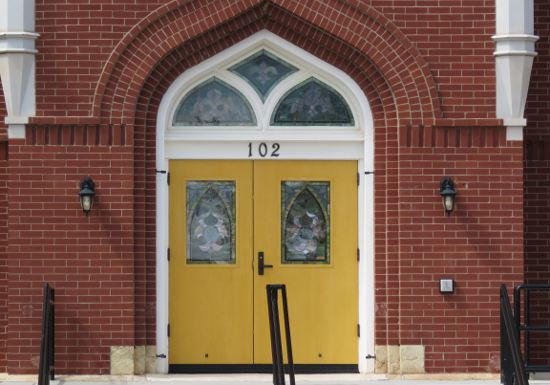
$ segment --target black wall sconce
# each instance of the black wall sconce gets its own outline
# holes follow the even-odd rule
[[[91,177],[87,176],[80,182],[80,192],[79,192],[81,207],[87,217],[92,208],[95,195],[95,184]]]
[[[455,187],[453,180],[449,177],[444,177],[440,183],[440,194],[442,198],[444,209],[446,214],[450,214],[454,210],[455,198],[456,194]]]

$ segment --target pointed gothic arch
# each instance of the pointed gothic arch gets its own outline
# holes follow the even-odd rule
[[[352,78],[342,71],[268,31],[263,30],[189,69],[178,76],[166,90],[158,107],[156,131],[156,169],[169,172],[169,159],[265,159],[267,153],[252,152],[252,143],[276,144],[281,151],[274,159],[338,159],[357,160],[359,170],[372,170],[374,166],[374,123],[370,105],[363,91]],[[242,94],[253,108],[258,120],[257,126],[225,126],[216,124],[173,126],[173,118],[186,98],[209,80],[218,77]],[[364,253],[359,275],[359,321],[365,331],[360,338],[358,349],[358,362],[361,372],[370,372],[374,370],[372,363],[365,359],[367,352],[374,351],[374,251],[374,185],[372,177],[366,177],[360,171],[358,236],[360,246]],[[354,124],[308,125],[291,125],[281,126],[271,124],[271,117],[279,105],[292,91],[311,81],[316,78],[316,84],[321,84],[340,98],[339,102],[348,107]],[[169,223],[168,188],[163,174],[157,174],[156,193],[157,226],[156,231],[157,259],[156,274],[157,295],[156,346],[163,356],[168,354],[168,339],[162,331],[169,318],[168,287],[169,266],[164,256],[168,243]],[[259,50],[264,50],[297,68],[296,73],[280,81],[262,103],[255,89],[239,76],[229,73],[228,69]],[[159,372],[168,372],[167,360],[163,358],[157,361]]]

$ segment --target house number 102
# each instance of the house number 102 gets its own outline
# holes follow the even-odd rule
[[[250,141],[248,144],[248,158],[258,155],[262,158],[269,157],[279,157],[280,143],[273,143],[269,146],[266,142],[262,142],[256,145]]]

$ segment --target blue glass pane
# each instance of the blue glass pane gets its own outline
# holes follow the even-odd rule
[[[286,77],[297,70],[296,68],[264,50],[263,50],[228,69],[235,73],[247,80],[262,98],[265,99],[269,93],[275,86],[279,82]]]
[[[186,95],[178,107],[173,120],[174,126],[185,126],[240,125],[256,125],[256,118],[249,104],[243,96],[236,90],[232,87],[218,79],[214,78],[198,86]]]
[[[187,194],[187,263],[235,263],[235,181],[188,181],[186,186]]]
[[[341,125],[346,126],[353,125],[354,121],[350,110],[347,104],[341,95],[326,85],[315,79],[312,78],[297,86],[288,92],[279,103],[272,117],[272,124],[277,125]]]
[[[329,213],[330,203],[329,182],[282,181],[282,263],[329,263],[330,239]]]

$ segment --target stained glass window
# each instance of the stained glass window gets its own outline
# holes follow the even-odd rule
[[[330,263],[330,239],[330,182],[318,181],[283,181],[281,185],[282,213],[281,221],[282,225],[282,263]]]
[[[270,91],[283,79],[297,70],[297,69],[274,55],[264,50],[260,51],[229,69],[229,70],[237,74],[246,80],[257,92],[264,101]]]
[[[173,123],[176,126],[210,126],[214,125],[231,126],[256,125],[256,119],[251,107],[248,102],[241,93],[226,83],[216,78],[212,78],[198,86],[188,93],[184,98],[178,107],[174,116]]]
[[[235,263],[235,181],[188,181],[186,185],[187,197],[187,263]]]
[[[271,119],[272,125],[302,125],[306,126],[317,125],[339,125],[348,126],[354,124],[353,117],[348,106],[341,95],[337,92],[314,78],[311,78],[290,90],[282,99],[277,106]]]

